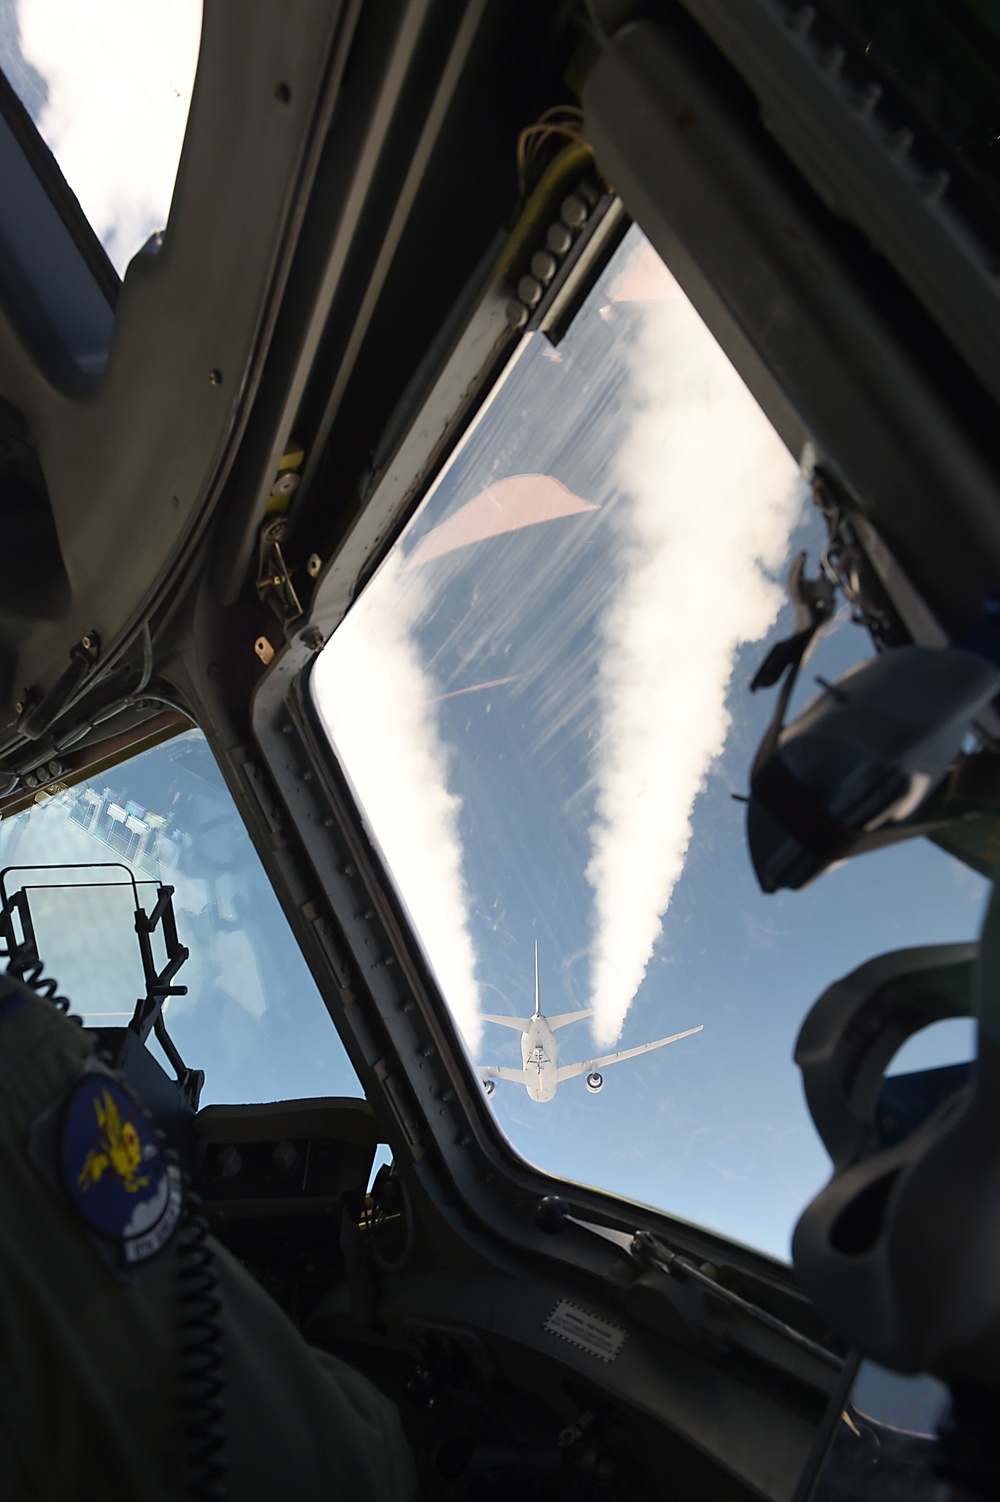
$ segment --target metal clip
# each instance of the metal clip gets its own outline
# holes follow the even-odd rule
[[[256,588],[259,598],[272,612],[286,629],[302,616],[303,609],[291,580],[291,571],[284,558],[281,545],[288,533],[288,523],[284,517],[278,517],[265,522],[260,532]]]

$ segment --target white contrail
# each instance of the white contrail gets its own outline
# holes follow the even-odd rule
[[[462,801],[449,789],[449,753],[439,732],[438,685],[423,667],[410,626],[419,616],[425,589],[420,573],[406,572],[400,552],[391,553],[375,580],[352,609],[315,665],[314,684],[317,705],[379,844],[451,1010],[472,1053],[478,1048],[482,1030],[474,948],[468,926],[470,902],[462,867],[462,847],[458,824]]]
[[[598,688],[601,723],[595,758],[596,810],[587,875],[596,901],[591,983],[595,1038],[602,1046],[614,1042],[647,969],[691,838],[691,811],[712,762],[722,752],[730,722],[726,699],[737,647],[764,635],[775,619],[784,593],[772,574],[782,565],[805,493],[795,465],[736,373],[684,298],[644,304],[631,357],[633,407],[617,465],[625,569],[620,590],[601,621],[602,652]]]
[[[150,234],[166,224],[193,84],[200,39],[202,0],[106,0],[19,0],[17,11],[23,56],[45,80],[49,97],[37,124],[120,274]]]

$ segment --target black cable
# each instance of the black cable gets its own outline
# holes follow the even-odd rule
[[[201,1210],[201,1199],[189,1186],[178,1241],[178,1273],[180,1284],[180,1305],[182,1408],[185,1416],[191,1477],[187,1494],[198,1502],[223,1502],[226,1497],[224,1443],[224,1416],[221,1300],[218,1289],[218,1270],[209,1238],[209,1226]]]
[[[142,629],[141,638],[143,657],[139,683],[131,691],[133,697],[143,691],[148,684],[152,675],[153,665],[152,639],[148,622],[145,622]]]
[[[30,998],[41,997],[51,1002],[58,1011],[64,1014],[69,1013],[70,1003],[66,997],[60,994],[58,981],[53,977],[44,975],[44,967],[32,945],[25,942],[17,945],[8,927],[7,939],[9,956],[6,978]],[[79,1023],[81,1019],[74,1017],[70,1019]]]
[[[71,697],[61,713],[66,714],[100,685],[106,681],[125,655],[133,648],[137,635],[133,635],[120,644],[114,652],[108,655],[81,689]],[[152,650],[152,640],[148,622],[144,622],[138,635],[142,649],[142,665],[139,670],[139,683],[131,692],[136,693],[145,687],[151,676],[153,663]]]
[[[133,701],[136,707],[141,707],[148,703],[154,703],[161,704],[190,719],[192,718],[191,713],[174,699],[158,692],[150,692],[145,690],[140,694],[135,695]]]

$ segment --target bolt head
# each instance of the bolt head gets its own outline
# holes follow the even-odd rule
[[[560,215],[563,224],[570,230],[577,230],[581,228],[587,219],[587,207],[585,202],[575,194],[571,194],[564,199],[561,206]]]
[[[520,278],[517,288],[517,294],[520,301],[530,308],[535,307],[541,298],[543,289],[541,282],[535,277],[527,274]]]
[[[531,261],[531,273],[541,283],[546,284],[552,280],[557,270],[557,262],[554,255],[549,250],[543,250],[535,253]]]

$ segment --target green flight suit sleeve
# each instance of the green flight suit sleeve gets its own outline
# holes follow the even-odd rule
[[[65,1502],[69,1498],[176,1502],[187,1495],[186,1436],[179,1378],[177,1239],[130,1281],[121,1281],[94,1248],[77,1213],[28,1156],[29,1126],[72,1084],[93,1048],[81,1029],[39,1000],[0,1021],[0,1497],[18,1502]],[[289,1496],[301,1502],[378,1498],[382,1502],[408,1502],[415,1490],[415,1472],[396,1409],[363,1376],[334,1357],[311,1349],[276,1304],[225,1250],[213,1242],[223,1307],[224,1419],[227,1495],[242,1502]]]

